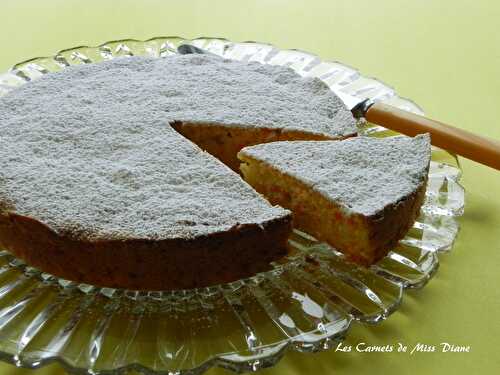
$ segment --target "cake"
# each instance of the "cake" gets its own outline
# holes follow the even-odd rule
[[[329,244],[345,254],[348,259],[366,266],[380,260],[402,238],[414,223],[424,199],[430,158],[430,135],[420,135],[413,138],[403,136],[384,138],[357,137],[342,141],[314,142],[310,141],[278,142],[243,148],[238,155],[242,162],[241,168],[245,180],[274,204],[290,209],[294,215],[294,226]]]
[[[286,242],[291,230],[291,212],[270,204],[237,175],[236,153],[243,147],[263,142],[304,139],[342,139],[356,134],[355,120],[337,97],[318,79],[299,77],[290,68],[232,61],[208,55],[187,55],[162,58],[128,57],[99,63],[69,67],[18,87],[0,99],[0,245],[30,265],[62,278],[101,286],[148,290],[163,290],[201,287],[236,280],[263,270],[286,253]]]

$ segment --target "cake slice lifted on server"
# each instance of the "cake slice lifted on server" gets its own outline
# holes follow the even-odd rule
[[[430,135],[420,135],[413,138],[402,136],[386,138],[359,137],[341,141],[301,141],[268,143],[244,148],[237,154],[242,162],[241,169],[246,181],[271,202],[289,209],[294,213],[294,226],[329,244],[344,253],[348,259],[364,265],[369,265],[381,259],[406,233],[414,223],[424,199],[430,158]]]

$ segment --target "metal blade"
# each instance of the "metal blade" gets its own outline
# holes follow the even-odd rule
[[[350,110],[351,110],[357,106],[362,100],[360,100],[360,99],[350,95],[342,92],[339,90],[333,90],[336,95],[343,101],[346,107]]]

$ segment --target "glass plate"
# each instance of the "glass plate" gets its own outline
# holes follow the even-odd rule
[[[71,373],[114,374],[134,370],[144,373],[200,374],[214,365],[237,371],[255,371],[275,364],[288,349],[311,352],[327,349],[345,337],[353,321],[374,325],[385,319],[400,306],[404,288],[422,288],[438,269],[438,253],[450,250],[458,230],[456,217],[463,213],[464,191],[459,184],[460,171],[456,158],[443,150],[433,149],[426,199],[419,218],[407,235],[385,258],[368,269],[358,267],[344,260],[342,254],[297,230],[290,239],[292,254],[269,271],[244,280],[203,289],[168,292],[142,292],[95,287],[56,278],[25,265],[5,251],[0,252],[0,358],[17,366],[35,368],[57,360]],[[319,77],[334,91],[385,102],[421,115],[422,110],[414,103],[397,95],[393,89],[375,79],[363,76],[356,70],[338,62],[323,61],[317,56],[297,50],[281,50],[270,45],[252,42],[236,43],[224,39],[206,38],[188,40],[178,37],[158,37],[146,41],[124,40],[108,42],[96,47],[79,47],[63,50],[53,56],[36,58],[17,64],[7,73],[0,75],[0,95],[49,72],[58,71],[70,65],[92,63],[121,56],[143,55],[159,57],[175,54],[177,46],[186,42],[231,59],[289,66],[302,75]],[[387,136],[392,133],[379,126],[361,123],[361,131],[368,135]]]

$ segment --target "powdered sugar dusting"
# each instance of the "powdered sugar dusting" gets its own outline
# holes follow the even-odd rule
[[[424,183],[430,160],[430,137],[426,134],[412,138],[404,136],[376,139],[378,138],[358,137],[340,141],[330,141],[314,142],[308,141],[276,142],[244,148],[241,152],[251,157],[262,161],[289,175],[296,177],[327,197],[340,204],[348,211],[370,216],[410,194]]]
[[[207,55],[191,55],[154,59],[139,57],[123,58],[101,63],[72,67],[21,86],[0,99],[0,208],[36,218],[60,233],[78,234],[82,239],[125,239],[132,238],[157,239],[198,236],[229,229],[240,224],[262,223],[289,214],[285,209],[271,206],[233,172],[171,129],[167,122],[177,120],[207,122],[297,130],[332,136],[344,136],[356,132],[355,121],[339,99],[319,79],[301,78],[288,68],[225,60]]]

